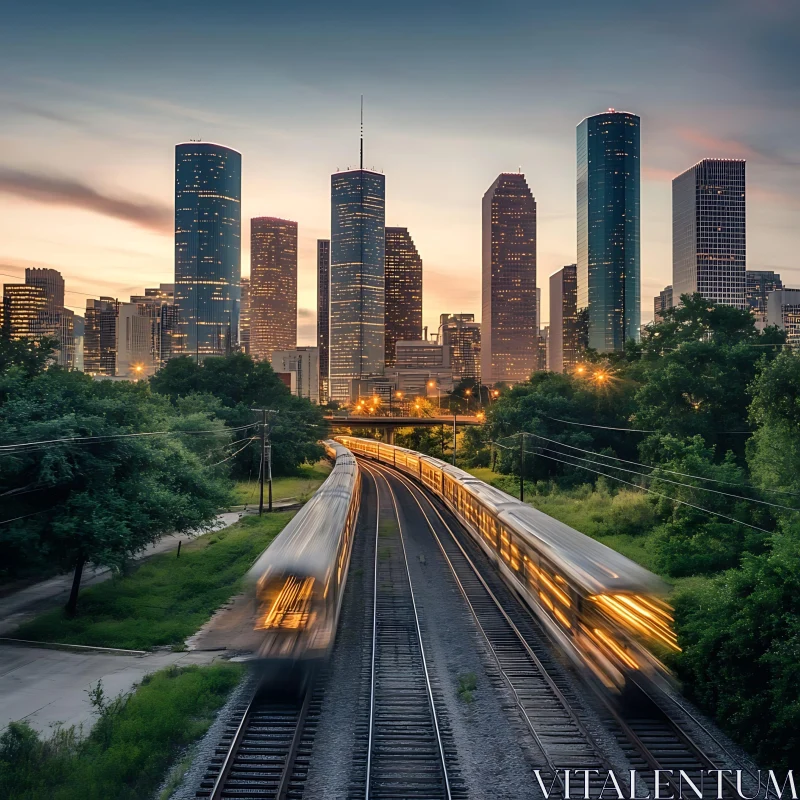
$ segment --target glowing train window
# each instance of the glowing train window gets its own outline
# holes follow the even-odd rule
[[[311,601],[314,578],[301,579],[294,576],[289,576],[280,589],[271,603],[262,604],[262,613],[256,623],[255,629],[259,630],[274,629],[299,629],[306,628],[313,615],[311,609]],[[264,605],[270,605],[265,611]]]

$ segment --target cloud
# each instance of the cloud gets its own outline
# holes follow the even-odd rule
[[[169,207],[154,202],[140,202],[111,196],[75,179],[54,177],[0,166],[0,192],[41,203],[83,209],[129,222],[140,227],[162,234],[171,234],[174,230],[173,212]]]
[[[715,136],[699,129],[689,128],[680,128],[677,132],[680,137],[688,143],[699,146],[708,151],[706,157],[746,159],[775,166],[798,166],[800,163],[771,148],[752,144],[742,141]]]

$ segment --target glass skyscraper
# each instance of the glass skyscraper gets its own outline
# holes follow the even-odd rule
[[[640,119],[635,114],[610,110],[583,120],[577,127],[577,293],[578,310],[588,309],[588,346],[602,352],[621,351],[627,339],[639,340],[641,324],[640,273]]]
[[[577,265],[566,265],[550,276],[549,370],[560,373],[570,371],[578,362],[578,325],[577,302]]]
[[[537,323],[536,262],[536,203],[523,173],[502,173],[485,193],[482,203],[482,321],[481,374],[483,382],[488,384],[526,381],[538,367],[539,335]]]
[[[393,366],[395,362],[395,346],[397,341],[419,340],[422,335],[422,291],[423,285],[422,260],[407,229],[398,227],[386,227],[385,233],[385,366]]]
[[[331,220],[329,392],[331,400],[345,402],[351,400],[352,380],[383,373],[385,352],[384,326],[385,322],[385,177],[371,170],[357,169],[333,174],[331,178]]]
[[[241,265],[241,219],[240,212],[241,190],[241,154],[221,145],[202,142],[188,142],[176,145],[175,226],[175,303],[179,313],[177,352],[200,358],[209,355],[223,355],[231,351],[238,339]]]
[[[319,397],[321,403],[327,403],[329,398],[329,380],[330,302],[330,239],[317,239],[317,337],[319,380]]]
[[[673,180],[673,295],[676,306],[682,295],[696,293],[713,302],[743,309],[747,308],[745,264],[746,260],[746,226],[745,161],[729,159],[704,159]]]

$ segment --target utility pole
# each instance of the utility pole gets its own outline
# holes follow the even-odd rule
[[[457,439],[456,416],[456,412],[454,412],[453,417],[453,444],[452,463],[455,467],[456,463],[456,449]]]
[[[260,487],[259,508],[259,515],[263,515],[264,505],[264,493],[265,475],[268,481],[268,511],[273,511],[272,480],[272,465],[270,431],[268,420],[268,414],[278,414],[277,410],[262,408],[264,409],[253,408],[252,411],[258,412],[262,412],[261,435]]]
[[[519,485],[520,497],[520,501],[524,501],[524,478],[523,474],[524,462],[524,435],[525,435],[522,431],[520,434],[520,481]]]

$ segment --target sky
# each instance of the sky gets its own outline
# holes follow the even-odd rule
[[[386,224],[409,228],[424,264],[424,324],[436,329],[439,313],[473,312],[480,318],[481,198],[500,172],[522,170],[538,203],[537,280],[543,295],[542,324],[548,321],[548,275],[576,260],[575,128],[583,118],[612,107],[641,115],[641,204],[642,320],[652,320],[652,297],[671,281],[671,179],[705,156],[747,159],[748,268],[778,270],[787,285],[800,287],[800,0],[562,0],[558,3],[537,0],[361,2],[207,2],[36,2],[4,8],[0,39],[0,281],[15,282],[29,265],[60,269],[67,283],[67,304],[80,312],[88,296],[110,295],[123,298],[173,278],[174,144],[191,139],[219,142],[243,153],[242,217],[242,274],[249,274],[249,218],[266,214],[299,221],[299,345],[316,343],[315,241],[330,234],[330,173],[358,164],[359,95],[365,103],[365,166],[386,173]]]

